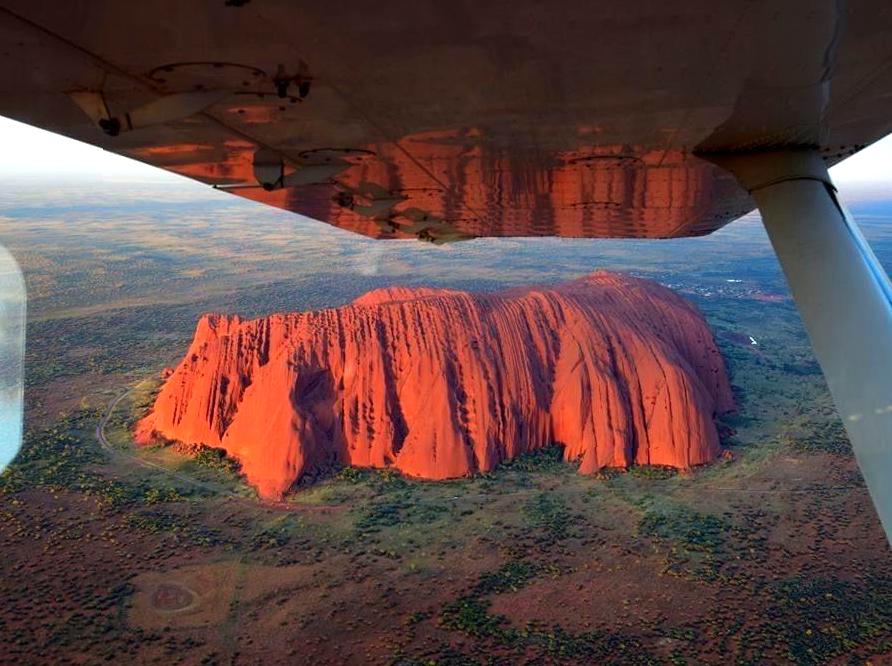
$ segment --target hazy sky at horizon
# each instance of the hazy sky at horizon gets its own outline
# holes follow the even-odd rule
[[[0,116],[0,174],[55,177],[60,176],[100,177],[108,180],[187,182],[185,178],[115,154],[96,147]],[[831,169],[833,180],[839,184],[876,185],[892,182],[892,134]]]

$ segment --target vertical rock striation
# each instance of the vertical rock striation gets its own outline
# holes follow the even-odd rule
[[[280,497],[305,471],[334,460],[355,466],[394,467],[409,475],[431,479],[457,477],[491,469],[501,461],[553,443],[563,444],[565,460],[578,460],[582,473],[635,464],[657,464],[685,468],[711,461],[720,451],[714,415],[734,408],[722,358],[702,317],[692,305],[657,283],[621,275],[599,272],[565,284],[484,294],[438,289],[387,288],[369,292],[345,307],[251,319],[212,314],[202,317],[185,358],[165,382],[150,413],[137,424],[137,440],[144,443],[160,436],[187,443],[221,447],[240,461],[245,475],[263,497]]]

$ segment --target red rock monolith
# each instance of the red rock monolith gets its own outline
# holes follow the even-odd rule
[[[724,364],[708,327],[695,307],[655,282],[602,271],[565,284],[485,294],[439,289],[388,288],[372,291],[343,307],[249,319],[209,313],[200,319],[189,351],[164,384],[150,413],[136,425],[136,440],[146,444],[159,436],[189,444],[221,447],[240,462],[244,473],[263,498],[279,498],[306,471],[334,462],[363,467],[393,467],[408,475],[430,479],[453,478],[493,469],[499,462],[551,444],[563,445],[565,459],[579,462],[580,473],[635,464],[666,465],[684,469],[713,460],[721,453],[714,415],[734,408]]]

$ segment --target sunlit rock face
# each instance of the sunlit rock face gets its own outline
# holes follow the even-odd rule
[[[137,426],[137,440],[144,443],[160,436],[186,443],[221,447],[240,461],[247,478],[264,498],[279,498],[307,470],[333,461],[363,467],[393,467],[416,478],[445,479],[493,469],[499,462],[556,442],[564,446],[564,457],[588,475],[604,467],[652,464],[686,468],[713,460],[721,451],[713,416],[734,407],[722,358],[702,317],[692,305],[655,282],[600,272],[565,284],[481,294],[439,289],[388,288],[369,292],[345,307],[243,320],[236,316],[204,315],[186,356],[166,381],[150,413]]]

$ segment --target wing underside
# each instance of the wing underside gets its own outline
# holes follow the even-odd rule
[[[418,238],[439,243],[480,236],[675,237],[708,234],[753,208],[752,201],[731,176],[698,155],[707,152],[800,145],[818,146],[832,163],[886,134],[892,127],[891,11],[886,3],[862,1],[854,11],[836,2],[685,2],[563,3],[319,2],[60,2],[7,0],[0,9],[0,114],[76,138],[246,197],[376,238]]]

